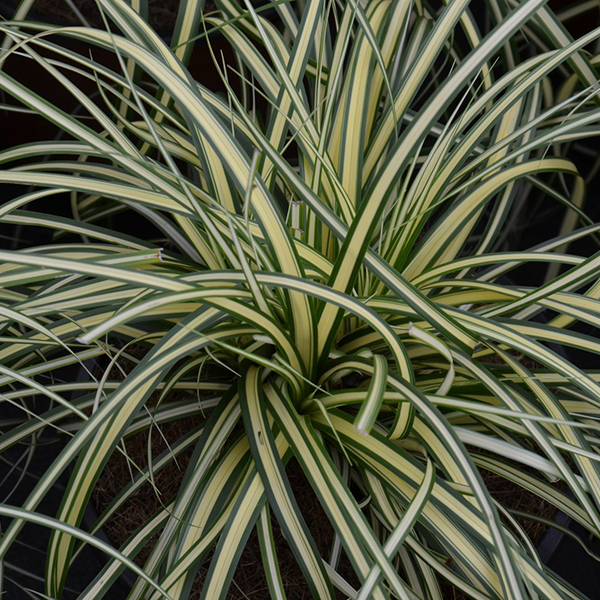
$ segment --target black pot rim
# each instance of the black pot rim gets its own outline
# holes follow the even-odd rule
[[[550,526],[549,526],[543,538],[536,548],[540,559],[545,564],[549,563],[565,535],[563,531]],[[558,511],[553,521],[553,522],[562,527],[568,528],[572,520],[570,517],[561,511]]]

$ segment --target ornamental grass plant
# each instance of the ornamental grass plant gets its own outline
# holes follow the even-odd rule
[[[188,598],[198,571],[206,570],[201,599],[224,599],[250,532],[257,532],[271,598],[285,598],[272,524],[281,528],[314,598],[441,599],[449,586],[475,599],[583,598],[545,566],[514,515],[495,502],[479,473],[483,468],[553,504],[597,538],[600,534],[600,373],[570,358],[574,349],[598,360],[600,341],[577,328],[600,326],[599,226],[587,214],[586,173],[577,169],[578,146],[596,147],[600,128],[598,28],[574,40],[544,0],[374,0],[369,2],[313,0],[276,3],[277,21],[267,21],[249,1],[217,0],[215,12],[203,12],[203,0],[183,0],[171,47],[136,12],[145,2],[98,0],[106,28],[55,27],[26,21],[2,23],[6,50],[1,58],[0,87],[8,103],[53,122],[63,136],[0,151],[0,183],[21,186],[22,193],[0,207],[0,222],[27,230],[38,226],[53,231],[53,243],[0,252],[0,406],[18,408],[19,419],[2,419],[0,455],[20,447],[24,475],[47,431],[64,440],[64,447],[20,506],[2,498],[0,516],[12,519],[0,538],[0,559],[9,552],[27,522],[51,529],[43,578],[46,597],[59,599],[81,543],[99,547],[109,560],[79,598],[111,598],[111,585],[126,568],[138,575],[129,599]],[[192,418],[200,422],[143,467],[130,460],[132,479],[87,534],[80,521],[110,455],[127,452],[124,440],[141,429],[156,437],[167,422]],[[193,452],[177,493],[117,550],[93,534],[129,498],[186,450]],[[294,457],[333,527],[330,554],[320,555],[285,472]],[[562,216],[544,242],[528,248],[511,245],[515,217],[540,196]],[[17,57],[44,71],[80,105],[72,115],[5,68]],[[203,44],[200,58],[222,74],[218,91],[191,77],[188,67],[194,43]],[[48,517],[38,507],[63,474],[70,473],[58,513]],[[231,46],[233,61],[213,50],[208,32],[217,30]],[[518,279],[519,268],[535,263],[542,275],[540,285]],[[342,551],[361,585],[355,587],[337,571]],[[112,367],[123,360],[133,365],[123,378],[111,377]],[[63,380],[66,368],[80,365],[90,376]],[[72,215],[55,214],[54,205],[67,194]],[[584,257],[569,249],[586,239],[594,250]],[[111,66],[95,59],[94,49],[113,56]],[[90,51],[76,52],[68,40],[84,42]]]

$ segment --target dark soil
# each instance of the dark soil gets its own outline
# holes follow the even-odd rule
[[[160,499],[148,483],[105,525],[106,533],[117,547],[123,544],[136,529],[176,495],[191,455],[191,450],[178,457],[179,467],[172,463],[156,475],[155,484],[162,493]],[[333,537],[333,528],[297,462],[293,458],[286,468],[290,484],[321,555],[327,559]],[[267,581],[264,574],[257,535],[253,531],[239,562],[227,600],[260,599],[268,597]],[[516,509],[549,519],[554,519],[556,510],[553,505],[488,471],[482,471],[483,478],[494,498],[508,509]],[[312,597],[302,573],[275,519],[273,519],[273,528],[282,577],[289,600],[301,600]],[[96,508],[100,513],[131,479],[130,469],[122,453],[116,452],[110,460],[97,484],[94,494]],[[126,445],[128,456],[140,467],[147,465],[147,433],[140,433],[128,439]],[[160,426],[164,437],[171,443],[198,424],[200,420],[190,418]],[[533,520],[517,519],[535,546],[540,543],[548,528]],[[154,430],[151,444],[153,457],[166,448],[163,438]],[[346,558],[340,569],[342,575],[355,587],[359,584]],[[190,600],[199,598],[206,571],[203,567],[198,574]],[[463,600],[465,596],[444,584],[445,597]],[[135,559],[141,567],[148,557],[152,548],[151,542]],[[346,596],[339,594],[340,600]]]
[[[557,510],[555,506],[518,486],[507,482],[503,477],[487,471],[482,471],[482,475],[488,489],[491,493],[493,498],[506,508],[525,512],[533,516],[551,520],[555,518]],[[548,529],[544,524],[532,519],[526,519],[518,517],[516,520],[536,547],[540,544]],[[561,481],[554,484],[557,489],[565,490],[566,485]]]
[[[484,481],[493,498],[506,509],[518,510],[539,517],[550,520],[554,520],[557,510],[555,506],[518,486],[491,472],[482,469],[481,474]],[[536,520],[517,517],[517,521],[536,548],[541,542],[549,529],[545,525]],[[467,596],[440,577],[439,579],[444,600],[469,600]],[[554,484],[558,489],[564,490],[567,486],[561,481]]]
[[[146,484],[105,526],[106,533],[116,547],[122,545],[142,523],[150,519],[161,506],[175,497],[191,455],[191,450],[178,457],[179,468],[173,463],[156,475],[155,482],[161,493],[160,500],[150,485]],[[321,555],[327,559],[334,533],[330,523],[297,462],[293,458],[287,466],[287,472],[292,489]],[[254,529],[242,555],[226,600],[263,599],[268,597],[268,588],[263,568],[258,538]],[[301,600],[312,597],[299,566],[277,522],[273,518],[273,530],[283,583],[289,600]],[[93,497],[96,508],[100,513],[131,479],[130,470],[126,459],[122,453],[116,451],[109,461],[98,482]],[[140,433],[128,439],[126,445],[128,456],[141,468],[147,464],[147,433]],[[166,439],[172,443],[197,423],[196,419],[184,419],[160,427]],[[151,443],[153,456],[157,456],[166,447],[162,436],[154,431]],[[198,599],[207,570],[203,567],[199,573],[189,600]],[[340,567],[341,574],[352,584],[357,585],[356,577],[346,559]],[[143,566],[153,547],[152,540],[136,558],[135,562]],[[339,594],[340,600],[346,596]]]
[[[557,510],[555,506],[530,492],[494,473],[481,468],[481,474],[484,481],[493,498],[501,505],[508,510],[517,510],[531,515],[549,520],[554,520]],[[515,519],[536,548],[541,543],[548,530],[547,526],[534,519],[529,519],[519,517]],[[453,600],[468,600],[468,597],[445,581],[440,578],[440,583],[444,599]],[[529,370],[543,368],[539,363],[515,351],[508,352]],[[505,365],[504,361],[496,354],[479,359],[484,363],[492,365]],[[514,462],[507,460],[507,462],[533,475],[538,475],[535,471]],[[553,484],[556,488],[564,491],[567,487],[564,482],[559,481]],[[530,450],[539,453],[539,449],[534,442],[530,442]],[[476,448],[472,450],[481,454],[488,454]]]
[[[177,465],[173,462],[156,474],[155,483],[161,493],[159,498],[150,484],[144,485],[105,526],[105,531],[115,546],[119,548],[145,522],[174,498],[179,488],[192,453],[191,449],[177,457]],[[297,461],[293,458],[288,464],[286,470],[292,489],[320,553],[325,559],[329,556],[334,530]],[[265,578],[257,535],[253,530],[242,555],[226,600],[261,599],[268,597],[267,583]],[[506,508],[518,510],[551,520],[557,512],[553,505],[488,471],[482,470],[482,476],[493,497]],[[122,452],[115,452],[105,468],[95,488],[93,499],[97,511],[101,513],[131,479],[131,468]],[[311,597],[306,581],[281,530],[273,516],[273,530],[282,577],[289,600],[303,600]],[[167,448],[165,440],[171,445],[202,421],[198,417],[184,419],[161,425],[161,433],[153,429],[151,440],[152,456],[156,457]],[[140,468],[147,466],[148,431],[130,437],[125,442],[128,457]],[[534,520],[518,519],[520,525],[537,547],[548,529]],[[358,587],[358,582],[347,558],[344,558],[338,569],[351,585]],[[198,574],[190,600],[198,599],[207,570],[203,567]],[[445,598],[463,600],[467,598],[442,580],[441,583]],[[135,559],[142,566],[150,554],[153,544],[152,540]],[[140,360],[145,353],[145,348],[129,347],[129,353]],[[110,374],[110,380],[122,379],[122,375],[116,367]],[[179,394],[172,394],[165,402],[182,399]],[[124,362],[121,367],[127,374],[133,366]],[[496,363],[496,357],[491,357],[485,362]],[[154,405],[154,399],[150,399],[148,406]],[[340,600],[346,596],[338,592]],[[526,365],[533,369],[538,365]]]
[[[160,498],[148,482],[107,522],[104,529],[114,546],[119,547],[145,522],[174,498],[181,484],[193,450],[191,448],[177,457],[177,465],[173,461],[155,475],[155,484],[160,493]],[[128,459],[141,469],[147,466],[148,431],[133,435],[124,441],[128,458],[121,452],[114,452],[98,480],[92,498],[99,515],[130,481],[132,472],[137,473],[135,467],[130,467]],[[285,468],[294,495],[321,556],[328,559],[334,534],[334,530],[297,461],[293,457]],[[261,600],[269,596],[256,530],[253,530],[241,557],[226,600]],[[282,579],[288,600],[303,600],[312,597],[302,572],[273,514],[273,532]],[[202,422],[201,417],[180,419],[160,426],[160,434],[154,427],[151,437],[152,456],[156,457],[167,448],[166,443],[172,444]],[[348,559],[342,554],[338,571],[353,586],[359,585]],[[199,571],[189,600],[199,599],[203,582],[208,570],[203,567]],[[148,558],[156,539],[149,542],[134,560],[142,567]],[[128,353],[140,360],[147,350],[133,346],[128,348]],[[114,367],[109,376],[111,380],[123,379],[121,370]],[[180,393],[175,392],[167,397],[164,402],[182,400]],[[132,363],[123,362],[120,366],[123,372],[128,373],[133,369]],[[155,404],[156,398],[152,397],[147,404],[148,408]],[[347,597],[336,590],[337,597],[342,600]]]

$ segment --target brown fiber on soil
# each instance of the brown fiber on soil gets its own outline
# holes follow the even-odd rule
[[[553,520],[557,511],[556,507],[550,503],[516,485],[506,481],[503,477],[487,471],[482,471],[482,475],[488,489],[496,500],[506,508],[521,511],[549,520]],[[518,522],[535,546],[539,545],[547,531],[546,525],[531,519],[518,518]],[[563,481],[552,484],[558,489],[563,490],[567,488]]]
[[[107,524],[105,528],[107,534],[115,546],[120,547],[137,528],[161,508],[161,503],[166,504],[174,497],[180,485],[192,450],[178,457],[179,469],[173,463],[156,475],[155,484],[162,493],[160,501],[149,484],[144,485]],[[292,458],[286,469],[295,496],[321,555],[327,559],[333,536],[333,528],[330,523],[297,462]],[[227,600],[240,600],[248,598],[257,600],[268,597],[267,581],[264,574],[257,534],[253,530],[238,565]],[[275,518],[273,518],[273,531],[283,583],[289,600],[301,600],[312,597],[303,575]],[[102,511],[130,480],[130,473],[127,460],[122,453],[117,452],[112,455],[99,480],[93,498],[98,511]],[[142,469],[146,464],[147,433],[139,433],[127,440],[126,445],[128,456]],[[161,426],[164,437],[172,443],[198,422],[192,419],[187,419]],[[358,582],[347,559],[342,561],[339,571],[352,584],[356,586]],[[207,570],[203,567],[199,573],[190,596],[191,600],[198,599]],[[166,448],[161,436],[154,431],[151,444],[153,457]],[[135,562],[142,566],[147,559],[155,542],[155,537],[136,558]],[[337,598],[346,598],[340,593]]]
[[[191,449],[178,457],[179,468],[172,463],[156,475],[156,484],[162,493],[160,501],[148,483],[107,523],[106,530],[109,537],[117,547],[123,544],[135,530],[161,508],[161,502],[167,504],[175,495],[180,485],[191,454]],[[333,528],[325,514],[296,460],[292,459],[286,469],[292,489],[321,555],[327,559],[333,537]],[[261,559],[257,534],[253,530],[237,567],[227,600],[259,599],[268,597],[268,590]],[[483,478],[492,494],[503,506],[531,513],[549,519],[554,517],[556,510],[552,505],[525,491],[521,488],[488,471],[482,471]],[[273,516],[273,530],[282,578],[289,600],[303,600],[312,597],[301,571],[276,521]],[[93,496],[98,511],[102,511],[130,480],[130,473],[126,458],[117,451],[109,461],[97,485]],[[147,433],[140,433],[126,440],[127,455],[142,469],[147,463]],[[186,419],[161,426],[162,433],[171,444],[198,423],[200,419]],[[530,520],[517,519],[535,545],[540,542],[546,531],[545,526]],[[353,586],[358,587],[358,581],[347,559],[340,565],[340,572]],[[165,441],[155,430],[152,436],[152,455],[156,456],[165,449]],[[190,600],[198,599],[207,570],[202,567],[195,582]],[[154,538],[135,559],[138,564],[143,565],[155,542]],[[459,600],[467,598],[443,583],[444,597]],[[344,594],[338,593],[338,598],[345,598]]]
[[[293,491],[321,556],[328,560],[333,534],[333,529],[303,473],[301,468],[295,459],[291,459],[286,470]],[[258,600],[270,597],[262,563],[258,538],[254,528],[237,567],[226,600],[241,600],[247,598]],[[274,516],[272,515],[273,533],[282,580],[288,600],[304,600],[313,598],[299,566]],[[347,559],[343,557],[337,571],[353,586],[358,586],[358,581]],[[206,572],[203,568],[195,582],[191,598],[195,599],[199,597]],[[336,598],[342,600],[347,597],[336,589]]]
[[[484,481],[493,498],[506,508],[521,511],[550,520],[554,519],[557,511],[556,507],[532,493],[527,492],[519,486],[506,480],[502,477],[486,470],[481,469],[481,474]],[[524,519],[520,517],[516,519],[535,546],[539,545],[546,533],[548,528],[544,525],[532,519]],[[468,600],[468,596],[451,586],[446,580],[439,578],[444,600]],[[552,485],[562,490],[566,489],[565,483],[561,481]],[[526,471],[522,464],[518,466]],[[533,475],[535,472],[530,471]]]
[[[105,530],[115,547],[120,547],[138,528],[175,497],[193,452],[192,448],[177,457],[178,466],[172,462],[155,476],[155,485],[161,493],[160,499],[150,484],[146,484],[106,523]],[[321,556],[328,559],[334,533],[333,528],[297,461],[293,457],[287,465],[286,472],[293,492]],[[239,562],[226,600],[261,600],[269,596],[256,531],[253,529]],[[301,570],[274,516],[272,515],[273,532],[282,580],[289,600],[303,600],[312,597]],[[101,475],[93,493],[93,501],[98,512],[102,512],[125,486],[131,481],[131,471],[126,457],[119,451],[113,453]],[[201,417],[177,420],[160,426],[160,433],[153,427],[151,439],[152,456],[156,457],[167,448],[166,443],[172,444],[201,422]],[[148,432],[141,432],[124,440],[128,457],[141,469],[147,466]],[[358,586],[358,581],[347,558],[343,554],[338,571],[351,585]],[[207,570],[203,567],[198,574],[189,600],[198,599]],[[136,564],[143,566],[157,540],[157,535],[145,547],[135,559]],[[140,346],[128,346],[127,353],[138,359],[142,359],[148,349]],[[123,376],[120,368],[114,367],[109,374],[110,380],[121,380]],[[128,373],[133,369],[132,363],[123,361],[119,364],[123,372]],[[167,397],[164,402],[181,399],[181,394],[176,392]],[[146,404],[150,407],[155,404],[156,398],[152,396]],[[341,600],[347,597],[336,590],[336,596]],[[240,427],[231,435],[237,435],[244,430]],[[134,475],[138,472],[133,468]]]
[[[483,480],[494,499],[507,509],[517,510],[552,521],[556,517],[557,510],[554,505],[531,493],[498,475],[484,469],[480,469]],[[516,520],[529,538],[536,547],[540,544],[548,529],[547,526],[533,519],[528,519],[517,517]],[[467,596],[457,590],[446,581],[440,578],[440,583],[444,600],[468,600]],[[519,360],[528,370],[544,368],[541,364],[515,351],[508,351],[511,355]],[[499,365],[505,364],[500,356],[493,354],[479,360],[484,363]],[[538,475],[534,470],[506,459],[507,464],[516,466],[532,475]],[[552,484],[558,489],[564,491],[567,487],[564,482],[559,481]],[[530,450],[541,454],[535,442],[530,442]],[[488,454],[478,449],[472,449],[481,454]]]
[[[164,505],[168,504],[177,493],[192,453],[190,449],[177,458],[178,466],[172,463],[156,474],[155,484],[161,493],[160,500],[149,483],[143,486],[106,525],[106,532],[116,547],[122,545],[142,523],[146,522]],[[321,556],[328,559],[334,532],[332,526],[297,461],[293,458],[285,468],[291,487]],[[254,529],[241,556],[226,600],[259,599],[268,598],[268,588],[262,564],[257,534]],[[482,470],[482,476],[493,497],[505,507],[531,513],[549,519],[554,518],[556,508],[534,495],[490,472]],[[273,532],[283,583],[289,600],[304,600],[312,597],[301,570],[274,516],[272,515]],[[115,452],[104,469],[95,489],[93,499],[100,513],[131,479],[131,472],[126,459],[121,452]],[[161,425],[162,436],[154,427],[151,440],[152,456],[157,457],[166,447],[165,439],[171,444],[200,423],[201,418],[184,419]],[[140,468],[147,466],[147,452],[148,432],[142,432],[125,440],[128,457]],[[540,542],[547,528],[531,520],[517,519],[535,546]],[[339,567],[340,574],[354,587],[360,585],[345,555]],[[189,599],[198,599],[206,574],[206,567],[201,567]],[[441,580],[444,598],[463,600],[467,598]],[[157,535],[135,559],[138,564],[143,565],[156,541]],[[128,347],[128,353],[141,360],[147,350],[140,347]],[[110,380],[123,379],[118,369],[112,369]],[[165,402],[181,399],[181,394],[172,394]],[[124,361],[121,368],[127,373],[133,367]],[[154,404],[155,399],[151,398],[147,406]],[[339,599],[346,597],[336,590]]]

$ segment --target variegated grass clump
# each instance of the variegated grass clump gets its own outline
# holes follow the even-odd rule
[[[23,406],[23,421],[1,431],[0,450],[30,442],[46,428],[59,430],[68,443],[21,508],[1,504],[0,514],[15,518],[0,540],[0,556],[5,556],[27,520],[52,528],[45,575],[46,595],[60,598],[77,540],[102,547],[110,561],[79,598],[110,598],[110,585],[126,567],[140,575],[130,599],[187,598],[199,567],[208,567],[201,598],[224,598],[244,544],[256,527],[272,599],[285,597],[271,527],[275,519],[283,530],[315,598],[333,598],[336,588],[350,598],[440,599],[443,579],[473,598],[582,598],[544,566],[515,518],[492,499],[478,470],[484,467],[552,503],[595,536],[600,535],[599,374],[579,369],[557,345],[600,355],[600,342],[573,330],[574,324],[600,325],[600,253],[586,258],[569,253],[569,244],[599,232],[584,211],[585,181],[570,157],[574,145],[600,134],[598,28],[575,42],[543,0],[485,1],[488,29],[472,14],[469,0],[338,2],[319,0],[278,3],[276,24],[265,20],[247,1],[217,0],[219,13],[201,15],[203,0],[184,0],[170,49],[123,0],[97,0],[116,33],[69,26],[56,38],[51,27],[30,23],[2,24],[9,43],[3,65],[19,53],[46,71],[80,103],[75,117],[1,70],[0,89],[66,132],[67,137],[0,152],[1,182],[34,187],[0,208],[3,223],[53,228],[56,244],[0,253],[2,402]],[[82,514],[103,467],[129,433],[148,427],[157,436],[163,422],[200,414],[204,423],[138,472],[113,506],[99,518],[95,531],[145,482],[186,448],[195,448],[178,495],[116,551],[79,529]],[[516,213],[541,191],[549,204],[565,206],[558,236],[523,252],[506,244]],[[298,460],[335,530],[331,555],[320,557],[285,474],[291,456]],[[190,37],[217,27],[236,55],[230,64],[205,44],[199,55],[221,70],[224,93],[218,93],[189,76]],[[104,357],[105,376],[60,383],[47,375],[94,357]],[[75,466],[55,519],[35,512],[48,490],[75,459]],[[533,261],[546,271],[545,284],[535,287],[514,283],[505,274]],[[109,378],[110,368],[128,355],[131,343],[149,350],[122,382]],[[70,38],[113,53],[118,67],[108,67],[63,42]],[[121,233],[120,220],[153,223],[157,240]],[[73,218],[53,216],[48,209],[58,193],[71,193]],[[356,590],[336,572],[342,547],[362,585]],[[132,561],[156,531],[161,533],[142,569]],[[50,411],[32,415],[29,400],[39,394],[50,400]],[[177,404],[162,400],[173,389],[185,394]],[[98,87],[94,96],[79,87],[83,77]]]

